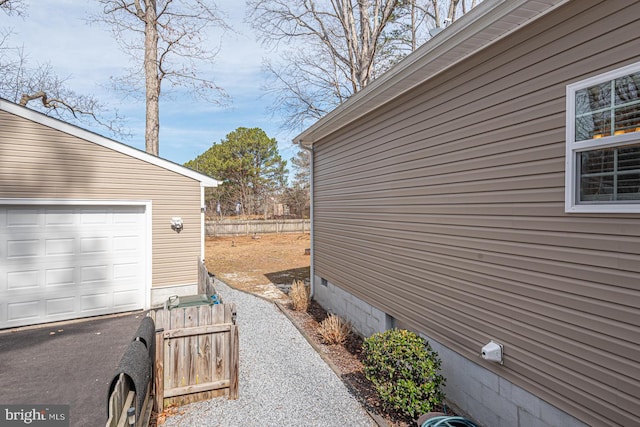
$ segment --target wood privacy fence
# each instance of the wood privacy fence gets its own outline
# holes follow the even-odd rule
[[[260,234],[293,233],[306,233],[310,231],[310,220],[269,220],[265,221],[261,220],[249,221],[206,221],[206,235],[211,237],[224,236],[234,236]]]
[[[119,375],[113,391],[110,395],[108,405],[108,419],[105,427],[127,427],[130,425],[128,421],[128,412],[129,408],[135,407],[136,393],[132,383],[126,375],[123,373]],[[136,413],[136,419],[135,426],[140,427],[144,427],[148,426],[151,415],[151,406],[146,402],[151,403],[150,399],[151,393],[151,383],[144,392],[145,398],[144,411],[141,415]]]
[[[217,294],[215,287],[214,287],[212,278],[209,273],[205,265],[203,260],[199,259],[198,262],[198,294],[210,296]]]
[[[238,328],[235,323],[235,304],[215,304],[180,308],[151,310],[149,314],[156,323],[156,347],[155,386],[156,394],[155,405],[158,412],[168,405],[180,406],[185,404],[217,397],[226,396],[230,399],[238,399],[239,344],[238,337]]]

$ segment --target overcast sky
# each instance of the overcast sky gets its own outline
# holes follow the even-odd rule
[[[160,113],[160,156],[181,164],[196,157],[238,127],[260,127],[270,136],[278,140],[280,153],[287,160],[294,156],[297,150],[290,141],[298,132],[281,131],[279,118],[272,118],[265,108],[273,102],[261,89],[265,81],[261,71],[262,58],[273,54],[262,48],[251,29],[243,22],[245,11],[244,0],[217,0],[216,4],[228,15],[227,23],[236,30],[237,34],[215,35],[213,42],[222,46],[211,71],[214,81],[227,92],[231,99],[230,106],[223,108],[187,97],[161,98]],[[86,20],[91,12],[100,11],[99,6],[92,0],[25,0],[28,15],[24,18],[0,16],[0,28],[11,27],[14,33],[9,41],[10,45],[23,45],[32,65],[49,62],[58,76],[68,77],[67,86],[78,93],[92,94],[106,104],[117,109],[127,120],[126,125],[133,135],[120,141],[144,150],[144,119],[145,109],[143,100],[122,99],[122,95],[109,88],[109,77],[123,75],[130,61],[122,52],[105,25],[87,24]],[[106,132],[96,127],[90,129],[102,134]]]

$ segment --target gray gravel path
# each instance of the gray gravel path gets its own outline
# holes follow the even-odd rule
[[[181,408],[183,414],[167,418],[166,426],[216,426],[223,427],[266,426],[281,427],[314,426],[323,427],[362,426],[371,427],[376,425],[341,381],[287,318],[274,304],[248,294],[234,290],[217,280],[215,285],[225,302],[236,302],[240,337],[240,358],[239,399],[234,401],[219,398],[187,405]]]

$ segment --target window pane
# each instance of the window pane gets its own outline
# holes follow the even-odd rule
[[[616,135],[633,132],[640,132],[640,104],[631,106],[619,108],[615,109],[615,118],[614,135]]]
[[[578,141],[600,138],[611,135],[611,120],[609,111],[603,112],[591,114],[579,117],[576,118],[575,136],[575,140]]]
[[[597,150],[578,153],[579,163],[580,202],[587,202],[640,200],[640,145]]]
[[[614,149],[607,149],[605,150],[596,150],[584,152],[580,154],[581,166],[581,175],[585,175],[597,173],[613,172],[614,168]]]
[[[580,181],[580,201],[609,201],[613,200],[613,176],[609,175],[608,176],[582,177]]]
[[[618,148],[618,170],[623,171],[634,171],[632,170],[640,171],[640,146],[631,146],[631,147]]]
[[[580,115],[591,112],[611,107],[611,82],[607,82],[594,86],[576,91],[576,115]]]
[[[575,116],[575,141],[581,141],[634,132],[640,132],[640,73],[636,73],[607,82],[576,91],[575,96],[576,111]],[[612,84],[614,88],[614,93],[612,93]]]
[[[618,191],[617,200],[640,200],[640,173],[636,173],[634,174],[630,174],[620,175],[618,178]]]
[[[640,73],[636,73],[631,75],[616,79],[615,83],[616,89],[615,104],[618,105],[640,100]]]

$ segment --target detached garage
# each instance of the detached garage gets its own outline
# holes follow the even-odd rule
[[[168,295],[196,293],[198,260],[204,258],[204,188],[217,186],[217,181],[176,164],[9,102],[0,99],[0,328],[6,328],[148,308],[165,300]],[[176,218],[183,226],[175,227],[171,222]]]

